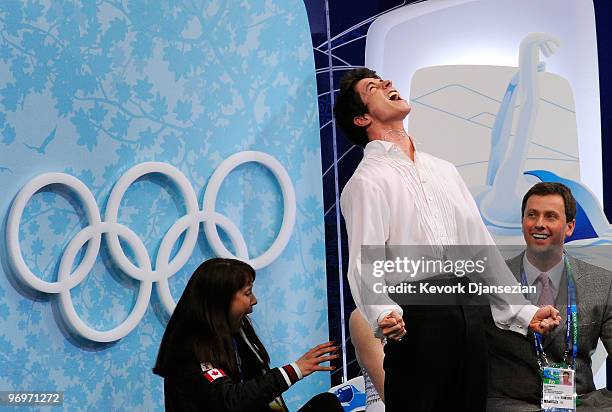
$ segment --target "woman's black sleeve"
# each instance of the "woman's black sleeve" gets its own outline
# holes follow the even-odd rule
[[[268,371],[263,375],[249,380],[242,383],[235,382],[229,377],[222,377],[209,382],[203,374],[201,376],[201,384],[202,388],[207,394],[212,404],[217,405],[221,410],[228,411],[237,411],[252,410],[257,409],[253,406],[265,405],[272,401],[283,392],[287,390],[289,386],[278,368],[275,368]]]

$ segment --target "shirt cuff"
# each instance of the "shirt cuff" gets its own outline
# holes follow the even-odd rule
[[[533,305],[525,305],[521,307],[520,305],[517,313],[511,322],[496,322],[497,326],[503,329],[507,329],[526,336],[529,329],[529,325],[539,308]]]
[[[394,310],[401,316],[403,316],[403,310],[398,305],[397,309],[391,309],[382,311],[378,316],[376,320],[376,325],[372,325],[374,334],[376,338],[381,339],[385,338],[384,334],[382,332],[381,328],[378,326],[380,322]]]
[[[303,374],[295,362],[286,365],[280,368],[279,369],[289,388],[290,387],[297,382],[303,378]]]

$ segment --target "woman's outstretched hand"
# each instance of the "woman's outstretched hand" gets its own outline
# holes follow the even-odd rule
[[[332,343],[334,342],[325,342],[327,343],[320,344],[311,349],[302,356],[296,362],[303,376],[305,377],[316,371],[331,371],[336,368],[332,366],[322,366],[321,363],[329,361],[338,358],[339,355],[333,353],[339,348]]]

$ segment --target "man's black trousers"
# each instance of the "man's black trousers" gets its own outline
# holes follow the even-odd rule
[[[385,347],[385,406],[387,412],[405,411],[416,412],[438,412],[459,411],[482,412],[486,411],[487,380],[487,349],[482,317],[482,311],[491,309],[483,306],[441,305],[431,306],[413,305],[402,307],[407,335],[399,342],[389,339]]]

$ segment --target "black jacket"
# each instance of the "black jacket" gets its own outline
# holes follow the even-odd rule
[[[245,341],[246,338],[242,335],[235,338],[239,360],[241,377],[239,381],[226,376],[215,378],[222,373],[209,364],[203,366],[194,358],[180,364],[164,380],[165,409],[170,412],[179,411],[250,412],[288,411],[280,394],[290,387],[279,368],[269,369],[257,356]],[[275,406],[269,406],[277,397],[279,398]]]

